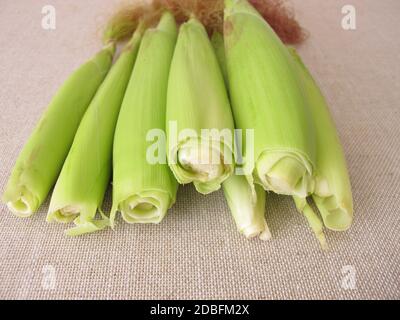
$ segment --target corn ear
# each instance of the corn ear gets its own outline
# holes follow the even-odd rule
[[[47,222],[69,222],[74,221],[75,227],[66,231],[68,236],[76,236],[103,229],[110,224],[103,214],[103,219],[95,220],[96,213],[101,206],[106,189],[110,180],[112,165],[112,148],[115,128],[125,91],[134,65],[140,42],[142,31],[138,29],[123,51],[96,94],[82,120],[75,137],[73,144],[65,162],[52,195]]]
[[[296,196],[304,198],[313,191],[313,170],[315,159],[315,150],[314,129],[302,90],[297,78],[292,60],[284,45],[271,28],[253,7],[246,0],[226,0],[224,31],[225,46],[230,93],[236,127],[240,129],[254,129],[254,154],[248,150],[244,140],[245,170],[250,179],[261,185],[266,189],[280,194]]]
[[[316,130],[317,142],[317,151],[315,175],[315,189],[313,195],[313,199],[317,206],[323,219],[325,226],[329,229],[336,231],[342,231],[346,230],[351,226],[353,218],[353,204],[351,186],[343,150],[333,121],[326,101],[317,84],[297,53],[294,49],[289,49],[297,66],[298,73],[304,88]]]
[[[164,132],[167,84],[169,70],[177,35],[177,27],[173,16],[169,13],[165,13],[162,17],[157,28],[147,30],[142,40],[137,59],[122,105],[116,129],[114,142],[113,177],[113,205],[110,218],[113,227],[117,211],[120,211],[124,220],[129,223],[158,223],[162,221],[168,210],[175,202],[177,189],[177,184],[166,163],[150,163],[147,154],[152,144],[147,138],[148,133],[155,130]]]
[[[214,51],[204,27],[197,19],[193,18],[180,27],[177,43],[172,62],[168,85],[167,110],[168,161],[171,169],[179,183],[186,184],[193,182],[198,192],[205,194],[218,190],[223,182],[231,175],[234,169],[233,142],[234,123],[225,85]]]
[[[115,50],[115,45],[111,43],[73,73],[58,91],[51,102],[19,156],[14,167],[3,196],[3,200],[12,212],[21,217],[28,217],[35,213],[45,200],[50,190],[54,185],[73,141],[78,126],[89,104],[110,68]]]
[[[271,239],[272,236],[265,219],[265,212],[266,194],[262,187],[258,185],[252,188],[245,176],[233,175],[222,184],[225,197],[239,232],[247,238],[259,237],[260,239],[265,241]],[[226,67],[226,61],[223,35],[218,32],[214,32],[211,39],[211,42],[214,48],[226,85],[228,84],[228,79]]]
[[[248,238],[258,237],[262,240],[267,240],[271,239],[271,234],[265,219],[265,213],[266,193],[261,186],[256,185],[255,188],[257,199],[256,203],[254,202],[252,189],[248,181],[245,176],[233,175],[223,183],[223,191],[229,207],[239,232]]]

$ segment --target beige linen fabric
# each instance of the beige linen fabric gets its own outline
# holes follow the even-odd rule
[[[355,224],[347,233],[326,232],[331,251],[322,252],[302,216],[297,214],[291,200],[273,195],[269,196],[267,206],[268,222],[275,238],[271,242],[247,241],[237,233],[221,191],[207,197],[197,194],[191,186],[180,188],[177,204],[160,226],[131,226],[121,223],[115,232],[110,230],[82,238],[70,239],[63,236],[64,226],[46,225],[45,218],[48,202],[33,219],[21,220],[11,215],[2,203],[0,210],[0,298],[61,299],[104,299],[167,298],[245,299],[306,298],[317,299],[400,298],[400,58],[400,2],[396,0],[328,0],[293,0],[298,18],[310,33],[310,40],[300,48],[300,53],[318,80],[329,101],[347,156],[355,199]],[[0,186],[3,191],[10,171],[18,154],[52,95],[70,72],[100,48],[98,29],[105,16],[115,5],[116,1],[96,0],[85,1],[37,0],[22,1],[2,0],[0,4],[0,118]],[[350,1],[357,9],[357,31],[346,31],[341,28],[341,7]],[[49,32],[41,28],[42,6],[52,4],[57,12],[57,29]],[[349,280],[354,271],[355,283]]]

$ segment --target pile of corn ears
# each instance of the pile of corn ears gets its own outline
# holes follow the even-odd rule
[[[175,202],[179,184],[193,183],[198,193],[209,194],[222,188],[238,230],[248,238],[257,237],[263,240],[271,239],[265,212],[268,191],[291,197],[299,212],[303,214],[323,248],[327,247],[323,229],[342,231],[349,229],[353,219],[352,193],[344,154],[326,102],[319,88],[294,48],[287,47],[254,4],[263,1],[225,0],[220,10],[222,19],[220,27],[210,29],[202,15],[165,6],[158,0],[153,6],[118,13],[109,23],[104,34],[104,48],[71,75],[54,97],[19,156],[2,198],[11,211],[20,217],[29,217],[37,211],[53,189],[47,218],[48,222],[74,223],[66,232],[68,236],[77,236],[115,226],[118,213],[126,223],[160,223]],[[112,207],[109,213],[103,212],[101,203],[112,180]],[[128,39],[121,50],[117,50],[122,40]]]

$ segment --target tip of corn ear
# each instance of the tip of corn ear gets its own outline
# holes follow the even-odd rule
[[[23,218],[27,218],[33,215],[34,212],[31,210],[30,205],[28,202],[26,202],[24,198],[20,198],[19,200],[13,202],[9,202],[8,201],[7,206],[11,212],[15,214],[17,216]]]

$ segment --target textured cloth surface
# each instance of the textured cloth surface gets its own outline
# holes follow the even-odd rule
[[[343,233],[326,232],[330,247],[329,252],[322,252],[302,216],[297,213],[291,199],[268,195],[267,216],[274,239],[266,244],[258,240],[246,241],[236,230],[221,191],[205,197],[197,194],[191,186],[180,188],[177,204],[160,226],[135,226],[119,223],[115,232],[110,230],[77,239],[66,238],[63,234],[64,226],[47,225],[45,219],[48,201],[32,219],[24,220],[14,217],[2,203],[0,210],[0,298],[14,299],[19,298],[41,299],[50,298],[81,299],[104,298],[109,299],[158,298],[175,299],[179,298],[236,299],[312,298],[317,299],[400,298],[400,110],[400,22],[398,18],[400,4],[399,0],[351,0],[357,11],[357,31],[346,31],[341,27],[343,0],[298,0],[292,2],[299,20],[310,33],[310,38],[300,49],[300,53],[320,84],[330,104],[347,157],[353,188],[355,207],[355,222],[350,231]],[[78,1],[33,0],[25,1],[2,0],[0,4],[0,110],[0,186],[3,190],[17,155],[53,94],[66,77],[100,47],[99,28],[107,15],[117,2],[102,0]],[[47,31],[41,28],[42,6],[52,4],[57,12],[57,30]]]

